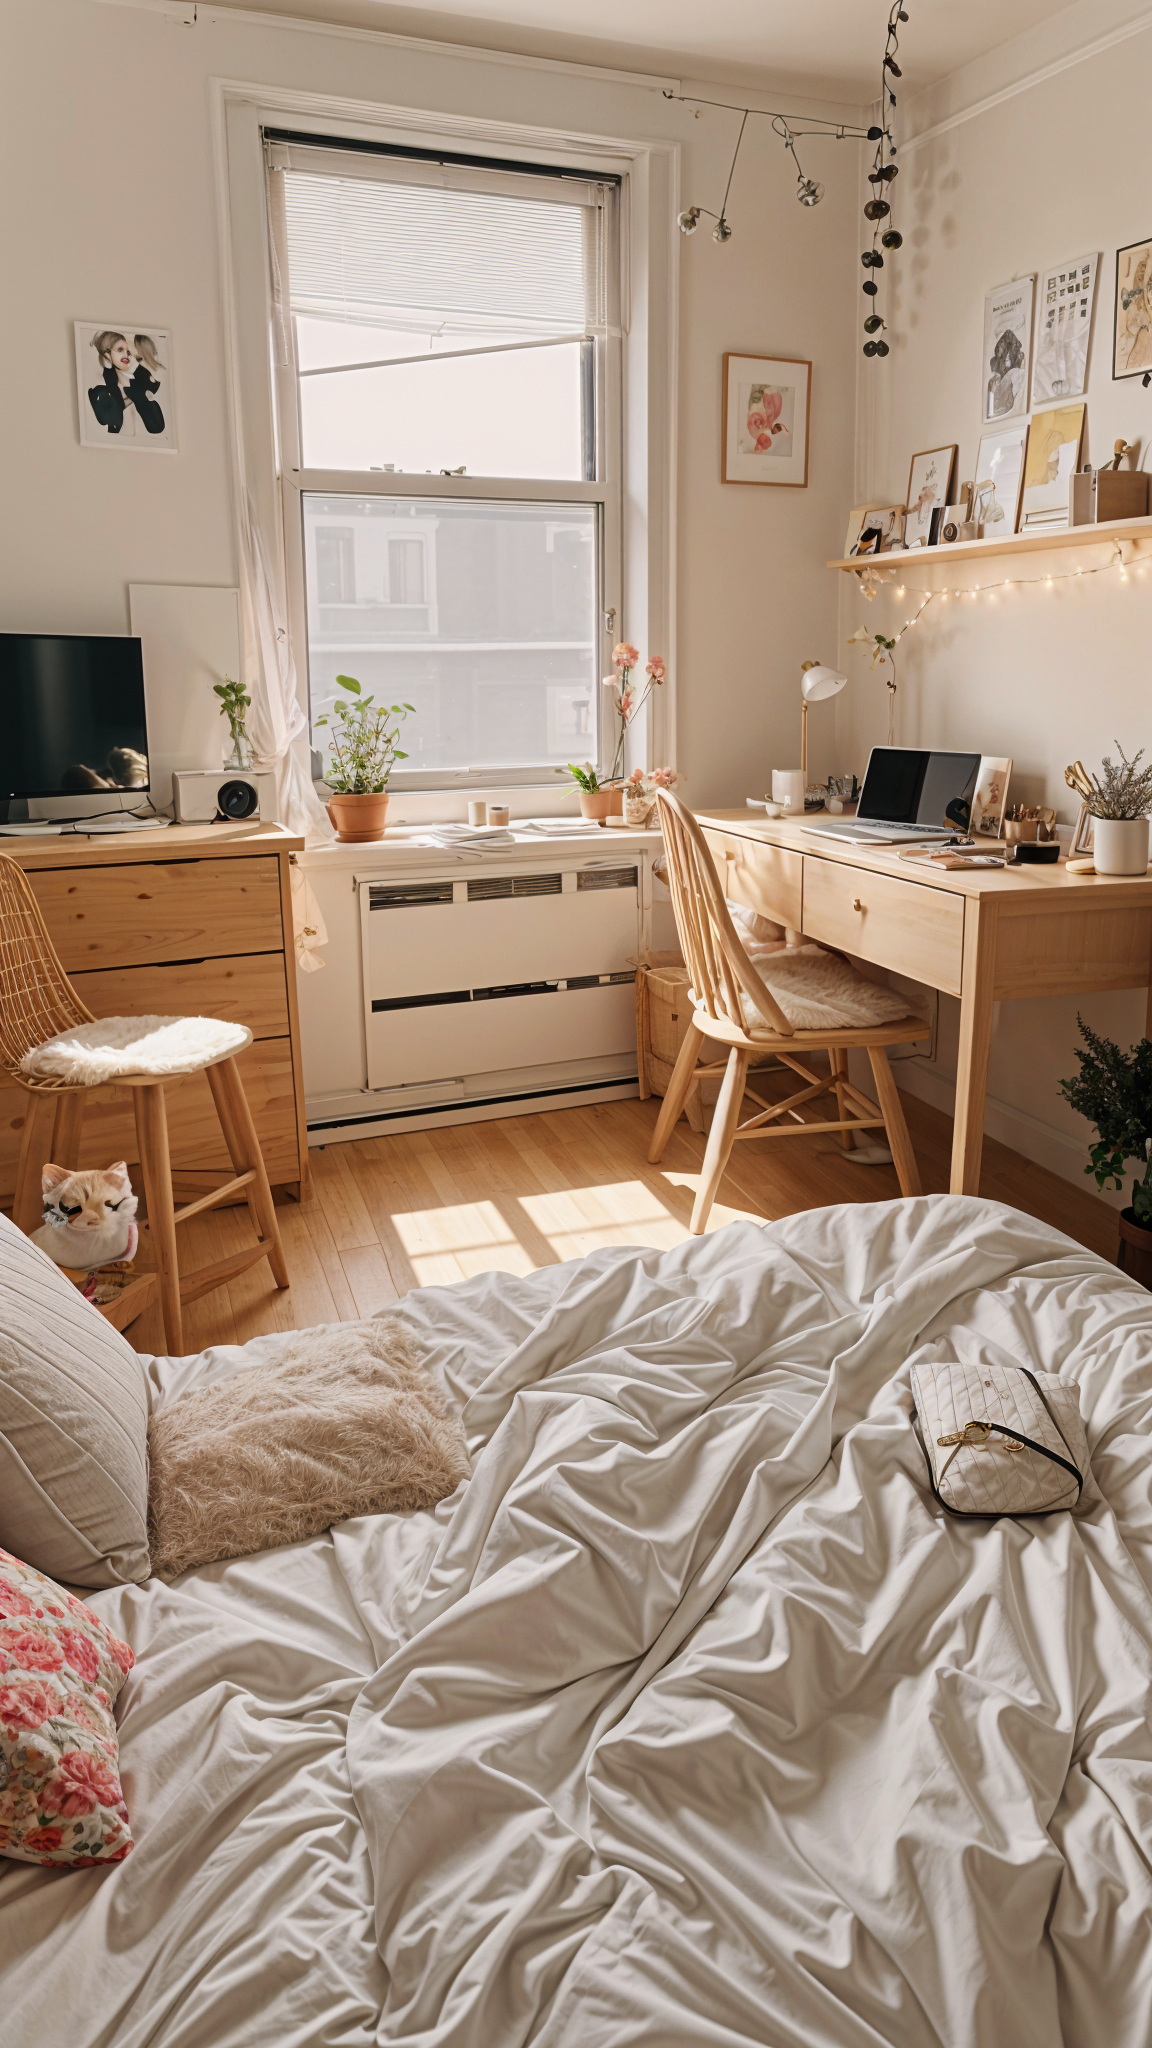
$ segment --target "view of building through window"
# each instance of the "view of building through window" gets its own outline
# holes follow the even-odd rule
[[[332,707],[338,674],[351,674],[381,699],[410,702],[416,709],[403,728],[408,772],[555,766],[590,758],[596,748],[596,508],[584,505],[308,495],[303,499],[312,720]]]

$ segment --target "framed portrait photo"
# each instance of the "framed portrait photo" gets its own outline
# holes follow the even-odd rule
[[[1152,367],[1152,238],[1117,250],[1114,311],[1113,379],[1118,380],[1142,374]]]
[[[981,757],[972,809],[970,831],[975,836],[1000,838],[1002,829],[1012,765],[1011,757],[986,757]]]
[[[165,326],[138,320],[74,321],[75,358],[80,445],[154,453],[177,452],[172,334]]]
[[[722,479],[723,483],[766,484],[800,487],[807,486],[811,362],[725,353],[723,360]]]
[[[911,459],[904,530],[908,546],[927,545],[931,539],[932,516],[935,510],[948,505],[958,444],[951,444],[938,449],[914,454]]]

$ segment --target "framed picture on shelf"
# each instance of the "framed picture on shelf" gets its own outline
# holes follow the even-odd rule
[[[997,538],[1011,536],[1016,530],[1028,432],[1027,422],[1019,422],[985,432],[979,442],[975,481],[980,497],[974,516],[979,522],[983,537]]]
[[[986,421],[1005,419],[1028,409],[1029,370],[1035,278],[1031,275],[994,288],[985,297],[982,404],[982,418]]]
[[[870,516],[870,523],[880,527],[880,538],[878,552],[883,553],[903,549],[904,539],[905,505],[877,508]]]
[[[722,480],[726,483],[761,484],[801,487],[807,486],[811,362],[726,353],[723,360]]]
[[[905,519],[905,539],[908,545],[927,544],[930,539],[933,511],[948,504],[958,445],[953,445],[914,454],[911,460]]]
[[[1140,375],[1152,367],[1152,238],[1117,250],[1114,310],[1113,380]]]
[[[850,515],[844,549],[844,558],[850,558],[857,554],[862,536],[866,528],[873,523],[874,508],[869,506],[854,507]]]
[[[974,835],[1001,838],[1002,827],[1012,766],[1011,757],[981,757],[973,803],[970,831]]]
[[[1086,413],[1084,401],[1034,414],[1028,426],[1020,523],[1021,531],[1049,528],[1057,531],[1068,527],[1071,478],[1077,469]]]
[[[1031,409],[1083,395],[1086,389],[1089,345],[1099,259],[1095,253],[1055,265],[1040,277],[1031,395]]]
[[[74,321],[75,359],[80,445],[141,452],[177,452],[171,332],[163,327],[138,321]]]

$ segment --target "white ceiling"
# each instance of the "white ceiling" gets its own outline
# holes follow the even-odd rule
[[[450,0],[422,0],[422,5],[393,5],[390,0],[210,0],[214,7],[250,7],[313,19],[615,66],[758,84],[785,84],[793,90],[861,102],[875,99],[890,0],[578,0]],[[903,0],[910,19],[900,30],[904,93],[914,92],[1066,8],[1067,0]]]

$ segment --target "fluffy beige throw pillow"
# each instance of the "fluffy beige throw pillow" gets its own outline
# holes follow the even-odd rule
[[[149,1523],[153,1570],[165,1580],[203,1564],[310,1538],[352,1516],[432,1507],[452,1491],[469,1469],[463,1433],[399,1319],[385,1315],[363,1323],[292,1334],[276,1362],[256,1364],[225,1381],[187,1393],[156,1413],[149,1424]]]

